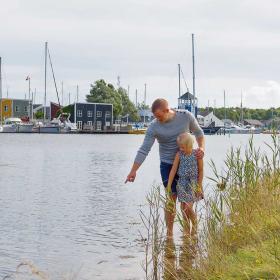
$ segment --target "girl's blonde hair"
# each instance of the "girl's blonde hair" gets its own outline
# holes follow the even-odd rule
[[[178,145],[182,144],[187,146],[188,147],[192,147],[194,143],[194,140],[191,134],[187,132],[180,134],[177,138],[177,143]]]

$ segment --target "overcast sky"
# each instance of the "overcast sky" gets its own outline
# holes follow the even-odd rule
[[[280,0],[239,0],[235,1],[215,0],[176,0],[172,1],[154,0],[81,0],[77,1],[65,0],[12,0],[6,1],[0,0],[0,37],[0,54],[2,58],[3,96],[7,95],[7,88],[10,97],[23,98],[28,92],[28,82],[24,79],[30,74],[32,91],[37,90],[36,102],[43,102],[44,76],[44,42],[48,41],[57,81],[61,92],[61,81],[64,81],[64,105],[68,103],[68,93],[71,92],[71,103],[76,93],[76,84],[80,89],[80,101],[85,100],[85,95],[89,93],[90,84],[101,78],[116,85],[118,75],[123,88],[130,86],[130,97],[135,102],[135,90],[138,89],[138,100],[143,100],[144,84],[147,83],[147,103],[151,103],[157,97],[167,98],[172,106],[176,106],[178,94],[178,75],[177,64],[181,64],[188,87],[192,90],[191,33],[195,33],[196,69],[196,88],[200,106],[210,105],[223,106],[223,90],[226,90],[226,106],[239,106],[242,92],[244,106],[261,108],[280,107],[280,15]],[[49,67],[47,100],[57,101]],[[187,90],[182,80],[183,91]]]

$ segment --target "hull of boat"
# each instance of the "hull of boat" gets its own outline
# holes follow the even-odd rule
[[[38,127],[38,132],[41,133],[60,133],[60,128],[55,126],[40,126],[42,127]]]
[[[13,125],[3,125],[2,128],[2,132],[5,133],[16,133],[17,131],[17,126]]]
[[[229,130],[231,129],[227,130],[226,128],[225,133],[228,134],[259,134],[262,132],[259,130]]]
[[[132,129],[134,130],[130,130],[129,129],[128,134],[145,134],[146,133],[146,129]]]
[[[202,127],[202,129],[205,135],[213,135],[217,133],[221,128],[222,127]]]
[[[33,124],[20,124],[19,126],[18,124],[17,131],[17,132],[22,133],[32,133],[33,131]]]

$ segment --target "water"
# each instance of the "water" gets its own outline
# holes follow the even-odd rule
[[[143,272],[141,266],[144,256],[139,231],[143,230],[139,216],[139,210],[145,208],[145,197],[152,185],[160,182],[158,148],[156,143],[137,175],[137,180],[132,184],[124,184],[136,152],[143,139],[144,135],[80,135],[0,134],[0,272],[0,278],[14,272],[18,264],[25,260],[31,261],[38,268],[46,273],[53,279],[143,279]],[[206,136],[205,176],[212,176],[207,163],[212,158],[220,167],[229,147],[247,144],[249,135],[233,135],[229,136]],[[255,135],[256,144],[264,148],[264,141],[269,142],[270,135]]]

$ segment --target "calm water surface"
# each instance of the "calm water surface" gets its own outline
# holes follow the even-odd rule
[[[77,274],[76,279],[144,279],[141,266],[144,256],[139,233],[143,228],[140,222],[139,211],[145,207],[145,197],[152,185],[160,182],[158,148],[156,143],[149,156],[139,171],[135,183],[125,185],[124,181],[133,161],[137,149],[142,142],[144,135],[38,135],[0,134],[0,278],[15,271],[17,265],[24,260],[29,260],[53,279],[69,279]],[[247,144],[249,136],[233,135],[229,136],[206,136],[207,152],[205,158],[205,176],[212,176],[207,163],[212,158],[220,167],[229,147]],[[263,141],[269,141],[270,135],[255,135],[255,142],[263,148]]]

